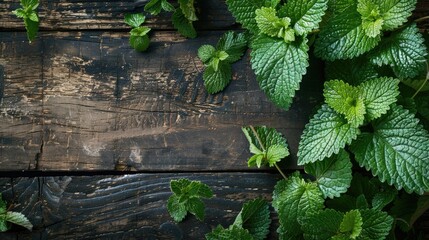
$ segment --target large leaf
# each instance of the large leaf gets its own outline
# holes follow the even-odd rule
[[[256,16],[255,11],[265,5],[265,0],[228,0],[226,1],[229,10],[235,18],[237,22],[241,23],[243,27],[247,29],[253,33],[257,33],[259,31],[256,22],[255,18]]]
[[[350,185],[352,178],[352,164],[349,157],[348,153],[344,150],[340,150],[338,154],[331,157],[322,161],[311,163],[305,165],[305,172],[312,175],[316,178],[316,181],[325,198],[339,197],[341,193],[345,193]]]
[[[301,137],[298,152],[298,164],[301,165],[322,160],[329,157],[333,154],[337,154],[346,144],[350,144],[357,136],[360,132],[359,129],[351,126],[344,117],[325,104],[321,108],[305,127],[305,129]]]
[[[248,230],[250,234],[254,237],[255,240],[260,240],[265,239],[269,232],[269,227],[271,222],[270,215],[269,207],[266,201],[260,198],[245,203],[242,209],[236,218],[233,225],[239,226],[243,228]]]
[[[306,39],[299,41],[297,40],[291,43],[287,43],[283,40],[269,37],[265,35],[263,35],[256,38],[252,44],[251,63],[254,70],[257,76],[257,79],[261,88],[269,98],[278,106],[285,109],[289,108],[295,95],[295,91],[299,89],[299,85],[308,65],[308,48]]]
[[[279,197],[279,221],[281,226],[280,229],[280,239],[295,239],[302,234],[298,218],[317,211],[321,210],[323,207],[324,200],[321,192],[315,183],[307,182],[296,176],[291,176],[288,181],[288,185]]]
[[[355,156],[357,162],[369,170],[383,182],[393,185],[399,189],[403,188],[408,192],[415,192],[421,194],[429,189],[428,185],[429,181],[429,135],[418,122],[414,116],[400,106],[393,105],[388,113],[373,123],[374,133],[362,133],[352,145],[351,149]]]
[[[389,110],[391,104],[395,102],[397,97],[399,94],[399,87],[398,89],[399,80],[391,78],[382,78],[372,79],[365,82],[359,86],[364,102],[366,109],[366,117],[369,121],[378,118]]]
[[[213,94],[217,93],[223,90],[230,82],[232,78],[232,65],[224,61],[220,61],[222,62],[219,62],[217,72],[212,65],[209,65],[205,70],[203,75],[204,83],[206,89],[208,93]]]
[[[412,12],[415,8],[417,0],[373,0],[377,5],[380,9],[384,23],[383,26],[383,30],[392,30],[400,26],[407,21],[407,17],[411,16]]]
[[[383,39],[379,46],[372,51],[371,50],[370,57],[372,62],[380,66],[387,65],[391,66],[396,75],[400,78],[411,78],[417,76],[426,66],[427,49],[424,43],[424,38],[415,24],[411,24],[411,25],[393,34],[387,38]]]
[[[328,0],[289,0],[285,6],[285,15],[291,19],[293,27],[297,34],[302,35],[306,34],[317,28],[327,8]]]
[[[374,48],[380,40],[380,36],[372,37],[367,36],[364,29],[363,29],[361,17],[353,5],[334,17],[330,18],[319,34],[319,37],[315,44],[315,54],[323,59],[331,61],[339,59],[347,59],[356,57]]]
[[[372,239],[376,240],[381,239],[379,240],[385,239],[392,227],[393,222],[393,218],[386,213],[378,210],[372,209],[362,209],[364,210],[359,210],[363,220],[362,229],[361,233],[357,239],[360,240]]]

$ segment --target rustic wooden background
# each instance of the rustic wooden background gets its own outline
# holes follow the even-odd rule
[[[292,154],[281,167],[291,170],[296,169],[295,159],[299,137],[305,124],[321,97],[321,82],[324,67],[315,58],[290,111],[285,112],[272,105],[259,89],[249,63],[249,53],[233,67],[234,75],[231,85],[222,93],[211,95],[204,90],[202,75],[203,66],[197,56],[197,50],[201,44],[214,44],[226,30],[240,29],[226,9],[224,0],[207,0],[198,2],[199,20],[196,24],[198,39],[184,39],[173,28],[168,14],[148,18],[146,25],[152,28],[150,49],[144,53],[137,53],[128,45],[129,27],[122,22],[125,13],[142,11],[142,5],[132,0],[113,1],[59,0],[40,0],[39,14],[41,22],[39,36],[32,44],[28,44],[22,21],[10,12],[19,7],[19,0],[1,0],[0,8],[0,190],[8,201],[14,203],[14,210],[27,214],[35,227],[31,233],[18,228],[9,233],[0,235],[2,239],[199,239],[218,224],[229,225],[241,208],[242,201],[260,196],[268,199],[279,176],[268,169],[256,170],[247,168],[248,145],[240,129],[243,125],[266,125],[279,129],[287,138]],[[201,224],[191,217],[179,224],[172,223],[165,206],[170,193],[169,180],[182,177],[200,180],[211,186],[217,196],[207,201],[207,219]],[[413,17],[418,17],[429,13],[429,1],[420,0]],[[421,226],[429,226],[427,222],[421,220]]]

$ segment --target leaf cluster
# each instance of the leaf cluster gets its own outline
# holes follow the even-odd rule
[[[21,9],[20,7],[12,12],[18,17],[23,19],[27,33],[27,37],[30,43],[36,38],[39,27],[39,18],[38,16],[37,9],[39,5],[39,1],[37,0],[20,0]]]
[[[174,193],[168,198],[167,208],[169,212],[173,219],[177,222],[181,222],[186,216],[188,212],[196,216],[198,220],[203,221],[205,214],[205,205],[201,198],[209,198],[213,197],[213,193],[209,186],[199,181],[191,181],[187,179],[180,179],[176,180],[171,180],[170,185],[171,191]]]
[[[148,34],[151,29],[145,26],[141,26],[145,21],[146,17],[142,14],[140,13],[136,13],[134,14],[125,14],[125,23],[132,27],[132,29],[130,32],[130,38],[129,42],[132,47],[136,50],[140,52],[146,51],[149,46],[150,42],[150,40]]]
[[[6,202],[3,200],[1,194],[0,195],[0,232],[4,232],[10,229],[12,225],[10,224],[15,224],[23,227],[31,231],[33,227],[33,226],[26,216],[21,213],[18,212],[8,211]]]

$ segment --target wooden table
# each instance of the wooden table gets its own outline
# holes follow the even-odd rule
[[[222,93],[211,95],[205,91],[202,78],[203,65],[197,56],[197,49],[203,44],[214,44],[226,30],[241,30],[227,10],[224,1],[217,0],[199,1],[198,39],[184,39],[173,29],[169,16],[149,17],[146,25],[152,28],[150,49],[144,53],[137,53],[128,44],[130,28],[123,22],[124,13],[143,11],[133,0],[113,1],[86,1],[40,0],[39,12],[41,21],[39,36],[32,44],[28,44],[22,21],[10,12],[19,7],[19,0],[1,0],[0,7],[0,189],[5,199],[14,204],[13,210],[23,212],[35,226],[33,232],[17,231],[1,234],[1,239],[202,239],[203,235],[219,224],[226,226],[232,223],[244,200],[262,197],[269,200],[274,184],[281,176],[269,169],[256,170],[247,168],[248,144],[240,128],[244,125],[266,125],[277,128],[287,137],[292,156],[296,156],[298,142],[304,126],[320,100],[323,72],[321,63],[314,58],[291,109],[286,112],[275,107],[259,89],[249,63],[249,52],[235,66],[232,84]],[[206,219],[202,224],[192,217],[179,224],[174,224],[166,209],[166,202],[171,193],[169,187],[169,180],[183,177],[204,182],[214,189],[215,197],[206,201]],[[414,16],[424,15],[429,9],[428,1],[420,1]],[[297,168],[295,157],[289,157],[281,167],[292,171]]]

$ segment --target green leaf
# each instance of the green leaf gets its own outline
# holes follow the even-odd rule
[[[345,150],[341,150],[337,155],[334,155],[327,159],[313,163],[305,164],[305,172],[312,175],[316,178],[316,182],[319,188],[323,194],[325,198],[329,197],[330,198],[339,197],[341,193],[345,193],[350,185],[352,178],[352,164],[348,154]]]
[[[393,201],[394,201],[397,196],[398,192],[396,189],[390,188],[388,188],[383,191],[377,192],[374,196],[371,204],[373,208],[373,209],[380,210],[381,210],[386,206]]]
[[[197,219],[201,221],[205,220],[204,219],[205,213],[204,214],[205,206],[203,202],[200,198],[196,197],[191,197],[186,203],[186,209],[191,213],[196,216]]]
[[[255,10],[256,15],[255,19],[257,23],[257,25],[261,32],[271,37],[277,37],[282,39],[288,43],[295,41],[295,34],[294,30],[290,28],[290,18],[286,17],[282,18],[277,17],[277,11],[273,8],[262,7],[262,8]]]
[[[18,17],[21,18],[26,18],[27,16],[26,12],[21,8],[17,9],[11,12],[14,14]]]
[[[378,77],[378,74],[375,65],[371,64],[367,59],[363,57],[358,57],[360,58],[356,58],[349,60],[339,60],[331,62],[326,62],[325,73],[325,79],[330,80],[340,79],[354,86],[356,86],[368,80]]]
[[[362,18],[362,26],[367,36],[372,37],[372,38],[377,36],[381,34],[382,27],[384,23],[384,21],[380,12],[380,8],[379,8],[382,3],[376,4],[378,3],[373,2],[373,0],[359,0],[358,3],[357,7],[357,11],[361,14]]]
[[[134,14],[125,14],[125,23],[134,28],[138,28],[139,26],[145,22],[145,16],[141,13],[136,13]]]
[[[357,239],[361,240],[368,239],[385,239],[392,227],[393,222],[393,218],[386,213],[378,210],[372,209],[366,209],[362,210],[359,210],[363,221],[361,233]]]
[[[343,219],[343,214],[332,209],[326,209],[317,212],[313,214],[311,214],[299,219],[301,226],[301,228],[304,233],[304,238],[307,240],[327,240],[334,236],[338,233],[340,225]]]
[[[220,225],[211,232],[205,235],[206,239],[209,240],[232,240],[230,239],[239,240],[252,240],[254,239],[252,235],[250,234],[248,230],[241,228],[237,226],[231,226],[230,228],[226,229],[225,229]]]
[[[228,9],[232,14],[235,18],[238,23],[242,24],[243,27],[253,33],[257,33],[259,30],[255,18],[256,16],[255,11],[265,5],[265,0],[243,0],[239,1],[235,0],[226,0],[227,6],[228,4]]]
[[[219,40],[216,46],[217,50],[224,51],[228,54],[228,57],[224,60],[230,63],[236,62],[237,61],[241,58],[245,51],[247,46],[247,37],[245,33],[238,33],[238,34],[232,31],[227,31],[229,32],[224,33],[222,37]]]
[[[412,13],[418,0],[375,0],[376,4],[378,4],[380,8],[384,22],[383,26],[383,30],[393,30],[400,26],[407,21],[407,19]]]
[[[347,235],[349,239],[356,239],[360,234],[362,230],[363,221],[360,212],[357,210],[351,210],[345,214],[342,221],[340,225],[340,232]]]
[[[296,176],[291,176],[288,180],[289,182],[286,188],[279,197],[279,211],[278,211],[280,226],[281,224],[280,233],[280,239],[295,239],[303,233],[298,222],[298,217],[304,216],[307,214],[321,210],[323,207],[324,200],[321,192],[315,183],[307,182]]]
[[[185,188],[191,184],[191,181],[187,179],[179,179],[177,180],[172,180],[170,183],[170,188],[174,194],[179,195],[183,194],[182,193],[182,189],[187,189]]]
[[[281,40],[262,35],[256,38],[252,44],[251,61],[252,67],[257,75],[257,79],[261,88],[270,100],[271,100],[278,106],[285,109],[289,108],[295,95],[295,91],[299,89],[299,85],[308,65],[308,50],[307,41],[305,38],[302,42],[296,41],[289,44]]]
[[[360,132],[358,128],[352,127],[341,115],[325,104],[321,108],[305,127],[305,129],[301,137],[298,150],[298,164],[301,165],[322,160],[334,154],[339,154],[340,149],[344,148],[346,144],[350,144],[357,136]]]
[[[378,118],[384,114],[389,110],[391,104],[396,102],[396,98],[398,97],[399,93],[399,87],[398,89],[399,80],[391,78],[384,77],[370,80],[365,82],[359,86],[360,91],[362,95],[366,109],[366,118],[369,120],[373,120]]]
[[[171,12],[175,10],[175,8],[166,0],[151,0],[150,2],[145,5],[144,9],[147,13],[148,12],[153,15],[158,15],[161,11],[162,10],[169,12]]]
[[[39,3],[39,1],[37,0],[20,0],[21,6],[22,6],[27,9],[32,10],[33,10],[38,7]]]
[[[274,189],[272,197],[272,205],[275,211],[278,212],[279,210],[279,208],[278,207],[281,200],[280,196],[281,196],[283,191],[285,191],[290,183],[291,182],[285,179],[283,179],[278,181],[274,187]],[[299,172],[298,175],[299,177]],[[294,177],[294,174],[293,175]]]
[[[28,17],[31,21],[35,22],[39,22],[39,18],[36,12],[31,12]]]
[[[298,35],[304,35],[310,32],[315,29],[317,29],[328,6],[327,7],[328,0],[289,0],[285,6],[285,10],[286,16],[288,16],[292,21],[293,28]]]
[[[252,200],[244,204],[242,209],[236,218],[233,224],[234,225],[241,227],[249,231],[255,240],[260,240],[265,239],[269,232],[269,227],[271,222],[270,215],[269,207],[266,201],[262,199],[258,198],[259,199]]]
[[[24,18],[25,27],[27,32],[27,37],[30,43],[36,38],[39,28],[39,23],[33,21],[28,18]]]
[[[184,219],[187,214],[187,210],[185,204],[181,202],[179,202],[179,198],[178,196],[173,194],[173,195],[169,197],[167,204],[167,208],[170,215],[176,222],[180,222]]]
[[[395,74],[400,78],[411,78],[416,76],[426,68],[426,62],[427,50],[424,43],[424,39],[415,23],[411,25],[401,30],[382,40],[378,47],[371,51],[370,56],[371,61],[379,66],[388,65],[392,68]]]
[[[197,21],[198,19],[195,12],[194,1],[195,0],[178,0],[180,9],[181,9],[184,16],[184,17],[190,21]]]
[[[18,212],[14,212],[8,211],[6,214],[6,221],[10,222],[17,225],[24,227],[31,231],[33,227],[33,226],[26,216],[23,214]]]
[[[183,13],[181,9],[176,9],[172,17],[173,26],[179,31],[179,33],[186,37],[191,38],[195,38],[197,35],[197,33],[193,26],[192,21],[188,20]]]
[[[145,26],[140,26],[142,27],[137,27],[131,30],[130,32],[131,36],[138,36],[142,37],[146,35],[147,35],[147,34],[151,29]]]
[[[226,62],[222,61],[218,63],[218,67],[217,72],[215,69],[212,65],[208,66],[205,70],[203,75],[204,83],[206,89],[208,93],[213,94],[217,93],[223,90],[230,82],[232,78],[232,68],[230,64]]]
[[[365,30],[363,29],[361,17],[354,6],[351,6],[339,14],[329,19],[325,26],[321,30],[318,38],[315,43],[315,54],[320,58],[331,61],[339,59],[347,59],[356,57],[374,48],[380,41],[380,36],[374,37],[370,37],[365,34]]]
[[[130,44],[135,50],[140,51],[145,51],[149,47],[150,41],[148,36],[147,35],[141,36],[133,36],[131,35],[129,40]]]
[[[5,215],[0,215],[0,232],[5,232],[9,230],[10,229],[10,225],[6,220],[6,215],[4,214]]]
[[[7,211],[7,205],[6,201],[3,200],[2,195],[0,192],[0,214],[1,214]]]
[[[399,189],[403,188],[408,192],[415,192],[421,194],[429,189],[428,185],[429,181],[429,151],[429,135],[418,122],[416,118],[406,110],[399,106],[392,105],[391,110],[385,115],[373,123],[374,133],[362,133],[352,145],[351,149],[355,156],[356,161],[367,169],[372,171],[373,175],[378,176],[381,181],[393,185]]]
[[[348,84],[340,80],[332,80],[324,83],[324,92],[325,102],[332,108],[337,112],[343,114],[348,121],[349,124],[353,127],[357,127],[363,124],[366,111],[364,101],[360,96],[359,89]]]
[[[214,57],[216,50],[212,45],[202,45],[198,50],[198,55],[200,59],[201,59],[203,63],[208,63],[212,57]]]
[[[274,128],[270,128],[263,126],[258,127],[243,127],[242,129],[250,145],[249,149],[252,154],[257,154],[248,160],[249,166],[255,166],[255,162],[258,167],[260,167],[262,163],[264,165],[269,165],[271,168],[277,162],[289,155],[288,146],[286,140],[281,133],[277,132]]]

